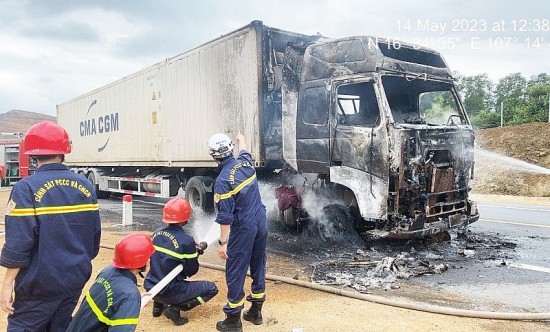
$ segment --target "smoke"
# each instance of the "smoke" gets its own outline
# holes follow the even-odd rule
[[[326,241],[338,241],[345,240],[349,236],[352,229],[352,220],[345,203],[341,197],[335,197],[333,192],[324,189],[319,179],[311,175],[307,175],[302,178],[302,189],[301,193],[302,197],[302,206],[310,217],[307,229],[310,235],[317,236]]]
[[[275,191],[279,184],[263,181],[259,181],[258,184],[261,197],[263,203],[266,207],[267,213],[267,220],[277,221],[278,217],[278,206],[277,200],[275,196]]]
[[[305,222],[303,231],[309,236],[326,240],[337,241],[346,238],[349,232],[353,230],[351,217],[342,198],[327,195],[330,191],[324,189],[322,180],[318,178],[316,174],[300,174],[298,175],[286,175],[281,177],[281,182],[277,183],[264,182],[260,182],[260,190],[264,204],[266,205],[268,213],[268,219],[279,222],[279,213],[277,201],[275,197],[275,189],[281,184],[293,186],[301,196],[302,210],[307,213],[307,219]]]
[[[352,220],[343,201],[340,197],[331,197],[324,194],[321,188],[321,182],[317,179],[316,175],[307,174],[301,175],[286,176],[283,183],[293,185],[301,195],[302,201],[302,208],[307,212],[308,218],[305,227],[305,231],[310,235],[314,237],[319,237],[325,240],[339,240],[351,230]],[[219,237],[220,233],[219,226],[215,221],[216,215],[206,213],[201,209],[195,209],[188,224],[190,233],[197,242],[205,241],[210,244],[214,243]],[[275,196],[275,189],[282,184],[278,183],[263,181],[259,181],[259,188],[263,204],[266,206],[268,221],[275,222],[280,222],[279,217],[278,202]]]

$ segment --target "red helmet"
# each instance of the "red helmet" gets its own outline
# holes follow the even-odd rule
[[[126,235],[118,241],[115,247],[114,258],[112,262],[112,265],[118,268],[125,269],[137,269],[146,266],[148,260],[155,250],[150,236],[142,233],[136,233],[134,234]]]
[[[165,205],[163,209],[163,222],[168,223],[186,223],[190,218],[192,210],[190,204],[188,200],[184,198],[179,197],[169,200]]]
[[[67,154],[71,152],[71,143],[68,134],[64,128],[53,122],[49,121],[43,121],[30,127],[25,136],[24,143],[24,154],[29,155],[50,155]]]

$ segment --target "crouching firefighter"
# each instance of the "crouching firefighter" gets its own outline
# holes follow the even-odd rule
[[[236,136],[240,151],[236,159],[233,155],[234,144],[227,135],[219,133],[212,136],[208,141],[209,153],[219,165],[219,173],[214,185],[214,200],[217,206],[217,214],[216,221],[220,226],[219,255],[222,259],[226,259],[226,281],[228,289],[227,302],[223,309],[226,316],[225,320],[217,322],[216,327],[218,331],[242,331],[241,312],[244,306],[245,298],[244,285],[249,267],[252,280],[250,293],[245,299],[251,303],[250,309],[244,312],[243,318],[257,326],[263,323],[261,311],[265,298],[266,251],[268,233],[267,228],[266,208],[261,199],[252,156],[246,149],[246,143],[244,135],[239,132]]]
[[[218,292],[218,287],[211,281],[190,281],[186,279],[196,274],[199,269],[198,255],[203,253],[207,246],[206,243],[196,243],[192,236],[186,234],[183,228],[190,218],[192,213],[190,203],[184,198],[174,198],[166,203],[163,209],[163,221],[166,225],[157,229],[153,235],[153,243],[156,251],[151,258],[151,267],[144,282],[144,288],[148,291],[180,264],[184,265],[183,270],[158,293],[153,299],[154,301],[152,315],[157,318],[162,314],[178,326],[188,323],[188,318],[181,316],[181,311],[188,311],[212,299]]]
[[[138,288],[136,275],[144,273],[148,261],[154,250],[151,238],[145,234],[136,233],[128,235],[119,240],[115,247],[113,263],[101,271],[85,296],[79,309],[73,318],[66,332],[107,331],[135,331],[141,307],[141,296]]]

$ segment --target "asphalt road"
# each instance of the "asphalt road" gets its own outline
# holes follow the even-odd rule
[[[550,239],[550,206],[542,206],[478,202],[481,217],[479,221],[469,226],[469,234],[480,239],[481,249],[474,249],[472,258],[451,265],[450,269],[441,274],[418,277],[408,281],[432,288],[470,298],[475,302],[478,310],[483,310],[483,303],[492,303],[485,308],[493,312],[497,306],[504,312],[550,312]],[[136,230],[145,230],[152,231],[162,224],[161,220],[162,200],[157,202],[142,202],[140,198],[135,198],[133,205],[134,216],[139,222],[130,227]],[[120,217],[122,206],[120,199],[100,200],[100,205],[103,211],[110,211]]]
[[[550,247],[548,246],[550,238],[550,206],[525,206],[513,204],[483,203],[479,206],[482,217],[474,229],[485,231],[499,232],[508,238],[513,239],[522,244],[517,248],[519,256],[515,264],[522,265],[532,265],[534,270],[538,270],[546,273],[550,275]]]
[[[542,206],[477,202],[481,217],[479,221],[469,226],[471,233],[483,237],[492,237],[508,243],[515,244],[515,248],[504,250],[505,255],[493,260],[476,260],[474,256],[470,264],[462,264],[459,269],[451,269],[443,274],[421,279],[420,283],[434,287],[442,290],[459,294],[483,301],[497,302],[503,305],[505,311],[550,312],[550,254],[550,206]]]

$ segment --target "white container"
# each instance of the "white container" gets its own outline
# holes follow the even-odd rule
[[[208,154],[206,143],[209,137],[216,132],[224,132],[234,137],[239,130],[246,136],[249,150],[254,156],[259,156],[259,141],[260,63],[259,35],[253,27],[247,26],[187,52],[161,62],[72,100],[57,106],[58,123],[68,131],[73,145],[71,154],[66,155],[66,163],[70,165],[91,166],[149,166],[198,167],[216,165]]]

